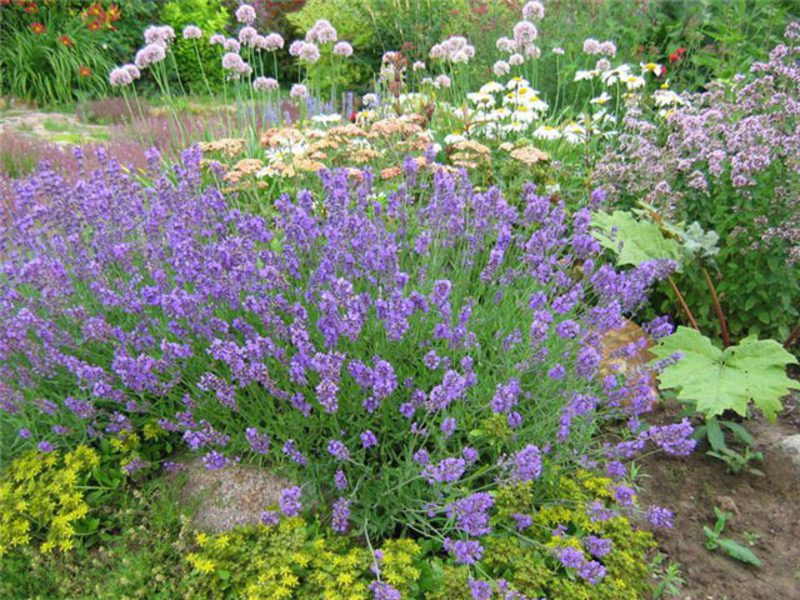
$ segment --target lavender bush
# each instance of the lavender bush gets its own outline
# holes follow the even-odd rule
[[[641,304],[648,287],[675,266],[658,261],[624,273],[598,261],[600,249],[588,231],[589,211],[572,213],[530,187],[511,203],[496,189],[478,192],[463,173],[422,176],[415,161],[406,161],[404,182],[389,194],[373,190],[369,173],[356,182],[345,171],[321,172],[323,194],[279,197],[269,218],[233,210],[217,190],[201,186],[200,152],[193,148],[169,173],[160,173],[159,156],[151,152],[152,186],[145,186],[110,159],[73,184],[48,168],[13,185],[11,221],[0,223],[0,389],[4,422],[23,428],[19,443],[47,449],[101,437],[169,431],[215,470],[241,457],[265,461],[298,482],[283,492],[279,510],[290,516],[312,504],[329,517],[335,530],[382,537],[406,529],[443,541],[456,556],[478,550],[474,539],[490,529],[484,514],[492,504],[483,493],[512,482],[535,482],[577,466],[607,461],[616,477],[625,475],[620,461],[633,456],[650,441],[677,455],[692,450],[688,424],[648,428],[642,417],[656,402],[648,370],[617,370],[603,362],[603,338]],[[612,420],[626,427],[608,429],[604,446],[591,436]],[[670,329],[659,322],[650,329],[656,336]],[[618,353],[635,353],[642,345],[636,341]]]

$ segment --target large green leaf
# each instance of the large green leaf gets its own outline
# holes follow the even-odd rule
[[[693,329],[681,326],[673,335],[663,339],[650,351],[662,359],[680,352],[682,359],[664,370],[659,377],[662,389],[677,389],[679,400],[695,402],[698,410],[708,418],[730,409],[745,417],[750,400],[768,419],[773,420],[782,407],[781,398],[799,384],[786,376],[785,369],[787,364],[797,364],[797,359],[774,340],[758,340],[754,335],[744,339],[737,345],[721,350],[713,345],[709,339]]]
[[[639,220],[630,212],[617,210],[610,214],[603,212],[594,212],[592,216],[593,234],[603,247],[610,249],[617,253],[617,265],[632,265],[637,266],[643,262],[660,259],[668,259],[680,262],[681,252],[680,244],[676,240],[664,237],[658,225],[652,221]]]

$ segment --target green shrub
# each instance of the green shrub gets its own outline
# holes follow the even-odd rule
[[[223,71],[221,65],[219,48],[209,45],[207,41],[210,35],[224,31],[229,19],[228,11],[220,0],[170,0],[162,6],[160,18],[162,22],[173,27],[177,33],[172,52],[177,64],[180,80],[186,92],[201,93],[207,92],[204,74],[212,91],[220,89],[223,82]],[[184,40],[181,34],[186,25],[195,25],[203,31],[203,40]]]
[[[28,14],[21,6],[5,7],[0,14],[0,89],[16,97],[40,104],[62,104],[87,96],[99,96],[107,90],[107,77],[112,61],[107,50],[113,37],[113,23],[120,19],[117,12],[105,11],[96,4],[82,12],[66,3],[45,3],[34,13]]]

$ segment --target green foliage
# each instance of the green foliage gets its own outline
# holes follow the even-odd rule
[[[14,96],[40,104],[64,104],[86,96],[99,96],[107,90],[107,75],[112,64],[108,51],[113,34],[107,25],[95,31],[90,30],[80,13],[66,4],[53,3],[43,5],[40,12],[28,16],[19,8],[6,7],[0,13],[0,89]]]
[[[722,537],[722,533],[728,521],[732,515],[715,507],[716,521],[713,530],[705,525],[703,529],[706,539],[705,545],[710,550],[722,549],[728,555],[736,560],[759,568],[763,563],[750,549],[729,538]]]
[[[791,19],[798,16],[797,4],[791,0],[658,0],[650,3],[650,19],[640,31],[643,45],[651,47],[666,58],[679,47],[686,49],[685,56],[671,65],[670,77],[680,85],[696,89],[703,87],[710,80],[731,78],[734,74],[747,72],[752,63],[766,58],[768,50],[780,41],[784,28]]]
[[[725,462],[730,473],[737,474],[744,470],[755,475],[764,475],[761,471],[751,466],[750,462],[763,460],[763,453],[752,451],[753,438],[742,425],[733,421],[717,419],[716,417],[709,417],[705,424],[695,428],[695,438],[699,439],[706,438],[711,448],[706,454]],[[726,431],[729,431],[735,441],[744,448],[741,452],[729,446],[726,441]]]
[[[593,212],[592,217],[595,236],[602,246],[614,251],[617,255],[617,264],[637,266],[644,262],[660,259],[681,260],[681,251],[679,243],[673,239],[664,237],[658,224],[648,221],[638,219],[629,211],[616,210],[611,214],[600,212]]]
[[[297,517],[282,520],[278,525],[269,527],[261,525],[236,528],[230,532],[217,535],[197,534],[195,546],[185,557],[192,571],[184,581],[183,598],[235,597],[250,600],[269,600],[319,598],[334,600],[367,600],[373,597],[367,587],[374,577],[370,570],[374,560],[369,549],[355,545],[345,537],[328,535]],[[388,540],[382,547],[383,557],[381,564],[382,579],[395,587],[406,597],[410,597],[421,572],[414,564],[421,551],[416,543],[407,539]]]
[[[355,87],[363,87],[370,82],[376,69],[380,64],[380,41],[374,28],[367,26],[371,19],[369,2],[355,2],[344,0],[309,0],[302,9],[287,16],[289,22],[302,36],[320,19],[326,19],[336,28],[339,40],[349,41],[354,49],[354,55],[346,59],[330,55],[330,47],[321,47],[322,57],[321,62],[311,67],[308,75],[324,90],[334,87],[341,89],[351,89]]]
[[[499,513],[495,525],[496,532],[486,542],[486,557],[478,563],[477,571],[494,579],[505,578],[512,588],[530,597],[545,597],[552,600],[632,600],[645,597],[650,588],[650,568],[646,557],[656,547],[651,533],[635,529],[627,517],[620,515],[604,521],[591,518],[586,509],[596,501],[605,506],[610,500],[611,480],[582,471],[571,477],[562,476],[551,483],[551,488],[542,495],[555,500],[543,504],[532,495],[530,486],[520,485],[500,490],[495,499]],[[601,559],[608,573],[600,582],[591,584],[576,576],[574,570],[565,568],[555,555],[558,550],[567,547],[582,548],[581,539],[588,535],[612,540],[612,551]],[[425,597],[431,600],[468,600],[472,598],[468,584],[470,572],[466,567],[445,567],[443,588]],[[514,513],[530,514],[533,519],[532,526],[518,533],[511,517]]]
[[[224,73],[220,61],[221,55],[219,49],[206,43],[211,34],[224,32],[230,16],[222,0],[172,0],[162,5],[160,18],[163,23],[172,26],[176,32],[176,39],[171,50],[177,64],[180,81],[186,92],[207,93],[206,79],[213,92],[222,86]],[[182,37],[182,30],[188,25],[197,25],[203,33],[203,40],[187,40]]]
[[[771,421],[782,407],[781,398],[797,385],[785,375],[786,364],[797,364],[797,359],[773,340],[759,340],[753,336],[744,339],[737,345],[720,350],[705,336],[693,329],[681,326],[674,334],[663,339],[652,349],[653,354],[663,359],[679,352],[683,358],[663,371],[660,376],[661,387],[665,389],[678,389],[678,399],[695,403],[696,409],[708,418],[721,414],[727,410],[732,410],[745,417],[751,402]]]

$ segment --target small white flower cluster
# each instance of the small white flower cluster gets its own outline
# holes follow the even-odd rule
[[[452,36],[443,42],[434,45],[431,49],[429,54],[430,58],[441,60],[455,64],[467,64],[475,55],[475,49],[464,36]]]

